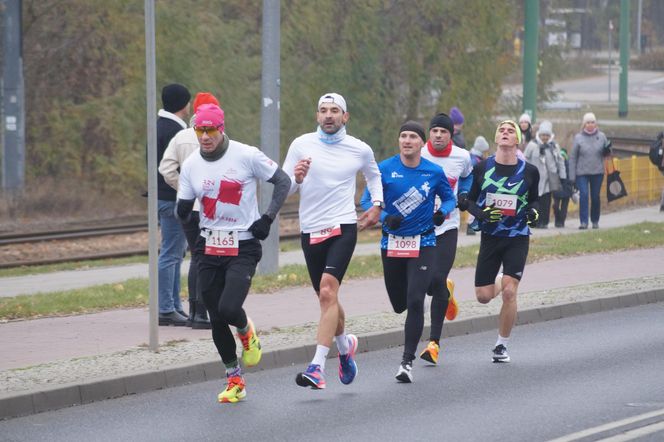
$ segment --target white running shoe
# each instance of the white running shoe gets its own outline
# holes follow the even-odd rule
[[[511,360],[504,345],[500,344],[495,347],[493,351],[492,359],[494,363],[509,363]]]
[[[412,362],[403,361],[400,365],[397,373],[395,377],[399,382],[406,383],[410,383],[413,381],[412,370]]]

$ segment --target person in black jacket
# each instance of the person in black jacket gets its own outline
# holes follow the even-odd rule
[[[186,326],[188,316],[183,310],[180,298],[180,269],[186,247],[186,238],[180,222],[175,216],[176,196],[178,192],[167,183],[159,172],[157,178],[158,200],[158,217],[162,235],[158,263],[159,325],[165,325]],[[189,106],[191,95],[187,88],[181,84],[173,83],[165,86],[162,90],[162,98],[163,108],[158,111],[157,130],[157,164],[159,164],[170,141],[179,131],[187,127],[186,121],[189,117]]]

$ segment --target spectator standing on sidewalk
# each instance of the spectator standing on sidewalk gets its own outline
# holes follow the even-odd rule
[[[554,140],[555,136],[552,130],[552,122],[545,120],[540,123],[539,128],[534,139],[527,144],[524,154],[526,161],[538,168],[539,176],[539,220],[535,227],[544,229],[548,228],[552,195],[553,192],[559,191],[567,180],[564,159],[557,144]]]
[[[501,363],[510,362],[507,348],[517,313],[517,294],[519,283],[523,275],[529,248],[529,226],[537,222],[538,216],[537,206],[539,174],[536,167],[519,158],[516,153],[522,140],[519,125],[510,119],[498,124],[494,140],[498,146],[496,153],[477,165],[473,170],[473,183],[467,199],[460,198],[458,203],[459,209],[471,212],[479,222],[482,233],[475,275],[475,290],[478,301],[483,304],[488,303],[502,292],[502,305],[499,316],[498,338],[492,353],[493,362]],[[502,265],[502,275],[498,273]]]
[[[473,146],[470,151],[471,162],[473,166],[474,166],[483,160],[487,151],[489,150],[489,145],[487,141],[482,135],[476,137]]]
[[[583,116],[581,131],[575,135],[569,159],[570,178],[579,190],[579,214],[580,224],[579,229],[588,229],[589,201],[590,198],[590,220],[593,229],[599,228],[600,210],[600,191],[604,176],[604,158],[610,154],[610,144],[605,134],[599,130],[595,114],[590,112]]]
[[[344,97],[336,93],[327,93],[319,98],[316,116],[318,124],[317,131],[300,136],[291,143],[283,166],[284,170],[291,178],[291,192],[300,191],[299,213],[302,247],[309,275],[320,305],[320,318],[318,327],[316,352],[307,369],[296,376],[296,385],[318,389],[326,388],[325,363],[334,338],[339,352],[339,377],[342,384],[350,384],[354,379],[358,369],[353,356],[357,347],[357,338],[345,331],[345,313],[339,301],[339,289],[355,248],[358,231],[378,223],[383,205],[383,196],[380,173],[370,146],[346,133],[346,125],[350,117]],[[366,180],[373,206],[358,218],[355,206],[356,176],[361,170]]]
[[[235,327],[242,346],[242,362],[247,367],[258,365],[262,352],[255,327],[243,308],[258,263],[263,255],[260,241],[269,235],[271,225],[287,196],[291,181],[277,164],[255,147],[230,140],[224,131],[225,123],[223,110],[213,104],[203,104],[197,109],[194,128],[200,144],[199,152],[191,155],[184,161],[180,176],[177,215],[184,222],[189,222],[195,199],[201,203],[200,225],[201,233],[196,243],[196,253],[200,255],[198,278],[199,289],[210,315],[213,340],[226,369],[227,387],[218,396],[218,401],[234,403],[246,397],[245,383],[236,353],[236,343],[230,327]],[[260,216],[256,193],[258,179],[274,184],[274,191],[266,212]]]
[[[532,128],[531,119],[530,114],[524,113],[519,117],[519,121],[518,121],[522,136],[522,140],[519,146],[519,150],[523,151],[525,147],[532,139]]]
[[[184,162],[189,155],[198,151],[200,147],[197,135],[193,127],[195,118],[195,113],[199,106],[206,104],[212,104],[219,105],[218,99],[208,92],[199,92],[193,102],[194,115],[191,122],[191,127],[181,130],[172,138],[165,151],[159,166],[159,172],[170,186],[177,190],[179,183],[180,170]],[[200,233],[199,220],[200,203],[196,201],[189,221],[181,224],[191,253],[191,258],[188,273],[189,311],[187,325],[195,329],[209,329],[211,325],[208,319],[206,308],[198,290],[197,280],[199,255],[196,251],[195,243]]]
[[[429,344],[419,356],[432,364],[437,364],[440,348],[440,342],[444,320],[454,320],[458,312],[458,305],[454,296],[454,283],[448,276],[455,260],[460,222],[460,214],[458,209],[453,208],[447,215],[442,224],[435,227],[436,243],[435,247],[436,253],[433,268],[432,280],[427,294],[431,296],[431,307],[430,311],[431,321]],[[469,152],[453,143],[451,136],[456,127],[451,118],[444,113],[439,113],[431,119],[429,127],[429,139],[422,149],[421,157],[443,168],[447,180],[452,189],[455,199],[457,195],[466,195],[470,189],[472,182],[472,164]],[[441,198],[436,196],[434,213],[441,205]]]
[[[554,224],[556,228],[563,228],[565,225],[569,202],[574,193],[574,186],[571,180],[569,178],[566,180],[561,180],[562,184],[561,189],[552,193],[553,200]],[[566,149],[561,147],[560,151],[564,161],[566,176],[569,177],[569,157]]]
[[[433,278],[438,279],[437,284],[444,287],[446,278],[434,274],[447,265],[450,257],[448,250],[445,257],[441,256],[434,227],[441,224],[455,209],[456,198],[443,169],[438,165],[422,157],[422,148],[425,143],[425,130],[418,122],[407,121],[400,127],[398,140],[400,153],[383,161],[379,165],[385,197],[385,209],[382,227],[381,254],[385,284],[392,307],[397,314],[407,311],[404,327],[404,348],[400,364],[395,377],[400,382],[409,383],[413,381],[412,366],[424,326],[424,302],[427,290],[431,290]],[[447,138],[451,135],[452,125],[448,115],[440,114],[434,117],[433,125],[445,124]],[[423,359],[432,362],[437,359],[437,353],[430,344],[423,354]],[[361,201],[364,208],[370,207],[371,201],[366,191]],[[456,236],[454,232],[442,240],[448,245]],[[433,296],[437,298],[442,295],[443,288],[438,287]],[[446,312],[441,310],[439,324],[442,330],[442,317]],[[435,211],[437,197],[440,201],[440,207]]]
[[[450,110],[449,116],[454,124],[454,130],[452,134],[452,140],[453,144],[463,149],[466,149],[466,144],[464,135],[462,131],[465,120],[464,115],[458,107],[454,106]]]
[[[176,202],[177,191],[167,183],[162,175],[158,173],[157,178],[158,204],[158,219],[161,231],[161,241],[158,262],[159,325],[166,325],[185,326],[187,322],[187,314],[183,311],[180,296],[181,265],[186,246],[186,240],[184,232],[174,213]],[[157,130],[157,164],[159,164],[170,141],[179,131],[187,127],[186,121],[189,115],[189,104],[191,96],[187,88],[180,84],[174,83],[165,86],[162,90],[162,98],[163,108],[158,111]]]

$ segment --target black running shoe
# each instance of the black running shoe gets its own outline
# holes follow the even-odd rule
[[[501,344],[496,346],[493,350],[493,354],[492,358],[494,363],[506,363],[510,362],[510,358],[504,345]]]

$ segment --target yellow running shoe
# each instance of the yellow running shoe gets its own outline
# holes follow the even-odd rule
[[[251,367],[257,365],[260,361],[262,354],[261,344],[255,330],[254,325],[250,318],[247,318],[249,329],[246,334],[238,333],[238,336],[241,341],[243,346],[242,357],[243,364],[247,367]]]
[[[232,376],[227,378],[227,386],[225,390],[218,395],[218,403],[235,403],[245,398],[246,397],[245,382],[242,376]]]
[[[455,285],[453,281],[448,278],[447,281],[447,287],[450,294],[449,298],[448,305],[445,316],[447,320],[451,321],[455,319],[458,315],[459,307],[457,302],[454,296],[454,289]]]
[[[439,353],[440,346],[434,341],[430,341],[428,345],[420,355],[420,358],[429,362],[433,364],[437,364]]]

